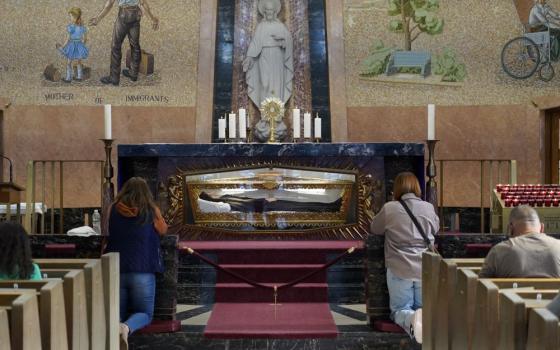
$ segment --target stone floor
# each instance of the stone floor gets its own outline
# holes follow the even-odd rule
[[[209,349],[216,350],[220,349],[229,350],[274,350],[278,349],[303,350],[319,350],[386,349],[421,349],[419,345],[410,340],[407,335],[375,332],[367,325],[366,308],[365,304],[345,305],[331,304],[331,312],[341,334],[335,339],[206,339],[203,335],[204,328],[210,316],[212,305],[184,305],[177,305],[177,318],[181,320],[182,328],[181,332],[166,334],[138,335],[132,337],[130,341],[130,350],[137,350],[152,349],[156,350],[193,349],[202,350]]]

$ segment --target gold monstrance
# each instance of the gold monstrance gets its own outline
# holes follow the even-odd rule
[[[269,97],[262,102],[260,110],[264,118],[269,121],[270,127],[270,134],[269,138],[268,143],[277,143],[277,140],[275,138],[275,131],[276,123],[282,120],[285,112],[284,105],[281,100],[275,97]]]

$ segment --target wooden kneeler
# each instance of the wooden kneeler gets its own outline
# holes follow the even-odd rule
[[[20,280],[14,280],[0,281],[0,288],[13,288],[34,289],[39,293],[39,313],[41,328],[41,340],[43,349],[54,350],[68,350],[68,340],[66,327],[60,325],[66,325],[65,303],[62,279],[55,280],[42,280],[38,281]]]
[[[41,339],[37,294],[39,293],[32,289],[0,289],[0,306],[8,310],[9,315],[11,350],[42,350]]]
[[[11,350],[10,329],[8,314],[8,309],[4,308],[5,307],[0,307],[0,350]]]
[[[528,339],[526,349],[529,350],[556,350],[560,348],[560,322],[557,316],[547,309],[543,308],[537,308],[529,310]]]

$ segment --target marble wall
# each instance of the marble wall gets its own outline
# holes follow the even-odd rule
[[[436,137],[441,140],[436,149],[436,159],[511,159],[518,161],[518,182],[523,183],[541,183],[541,118],[538,110],[532,106],[518,105],[495,105],[493,106],[445,106],[437,108]],[[354,142],[383,141],[388,142],[401,141],[418,141],[426,138],[427,122],[425,115],[425,107],[348,107],[348,121],[349,139]],[[446,164],[444,170],[444,206],[469,207],[480,206],[480,162],[462,162],[455,164]],[[493,174],[494,182],[498,182],[498,170],[494,168]],[[486,195],[483,201],[486,207],[490,202]],[[489,193],[489,184],[485,183],[485,194]],[[487,169],[484,176],[490,176]],[[504,167],[502,177],[506,174]]]
[[[103,144],[98,139],[103,138],[103,108],[99,106],[23,106],[15,105],[4,110],[3,131],[4,154],[14,160],[15,181],[22,185],[26,185],[26,165],[29,160],[104,160]],[[193,143],[195,135],[195,109],[191,107],[113,107],[113,134],[117,144],[153,142],[174,143]],[[100,169],[94,165],[65,165],[64,207],[100,207]],[[113,150],[113,162],[116,170],[116,150]],[[46,191],[47,203],[51,203],[50,191]],[[41,197],[40,186],[36,197]],[[48,175],[46,183],[51,184]]]

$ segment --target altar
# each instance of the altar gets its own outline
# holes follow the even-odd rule
[[[129,177],[140,176],[146,179],[174,234],[185,240],[322,239],[337,240],[362,239],[368,235],[371,218],[392,195],[392,181],[401,171],[412,171],[417,175],[424,190],[424,143],[321,143],[253,144],[146,144],[118,146],[119,188]]]

